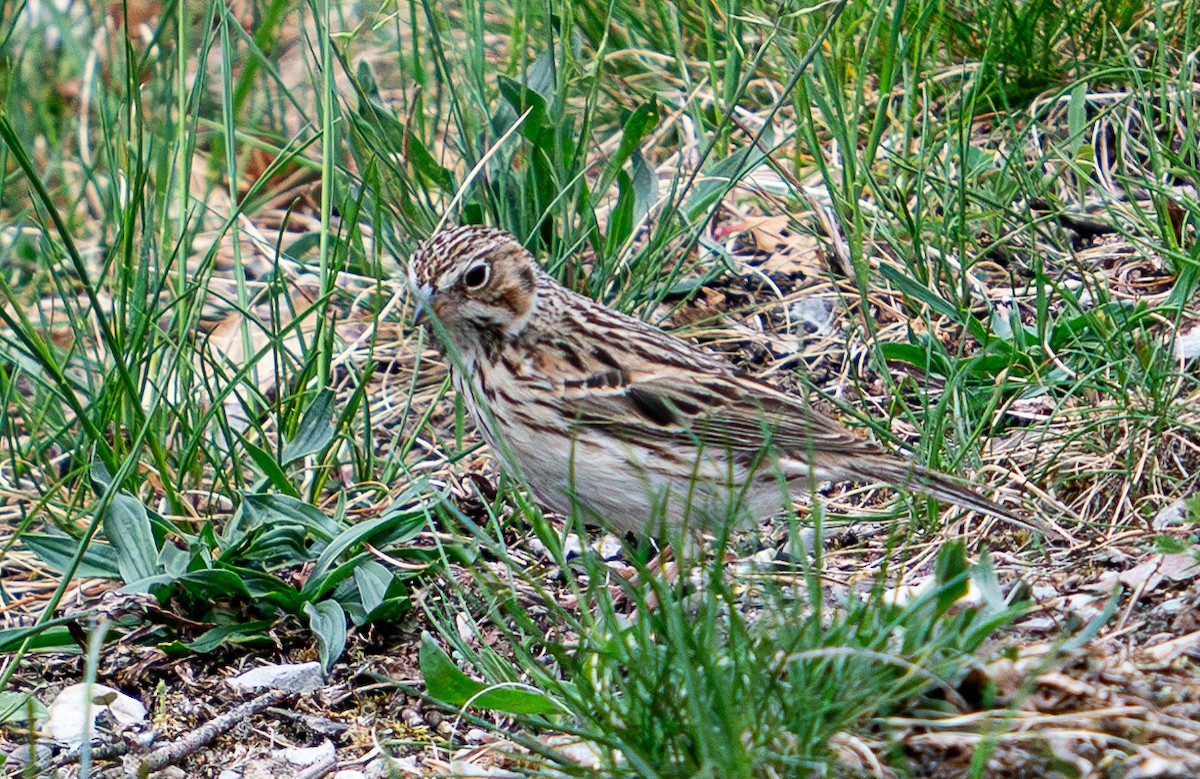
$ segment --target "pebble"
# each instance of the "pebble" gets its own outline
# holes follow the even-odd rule
[[[77,683],[64,688],[49,706],[49,714],[45,727],[51,737],[72,747],[79,747],[94,731],[96,718],[102,714],[110,715],[118,724],[126,727],[144,722],[147,714],[145,707],[137,700],[113,688],[98,684]]]
[[[294,747],[283,750],[282,755],[290,764],[301,767],[311,766],[321,763],[332,762],[336,760],[336,751],[332,741],[324,740],[319,745],[312,747]]]
[[[316,689],[325,685],[320,662],[314,662],[298,664],[275,664],[258,667],[227,680],[230,687],[239,692],[247,692],[265,689],[273,689],[294,692]]]
[[[30,749],[28,745],[21,745],[8,754],[8,758],[7,762],[19,766],[25,766],[30,764],[31,760]],[[33,762],[38,766],[43,766],[50,760],[54,753],[54,751],[48,744],[38,743],[34,749]]]
[[[610,533],[606,533],[597,542],[596,549],[601,558],[606,561],[614,561],[623,557],[623,545],[617,537]]]

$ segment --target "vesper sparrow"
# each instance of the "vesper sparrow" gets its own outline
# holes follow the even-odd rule
[[[411,279],[422,298],[419,319],[428,309],[442,325],[449,348],[453,382],[480,432],[510,472],[519,473],[543,506],[564,514],[575,508],[618,531],[655,535],[663,529],[714,530],[730,516],[756,520],[781,512],[795,493],[809,491],[817,480],[861,480],[908,488],[1027,527],[1008,511],[947,476],[888,453],[871,441],[861,440],[800,398],[748,377],[701,348],[566,289],[550,277],[512,235],[495,228],[468,226],[441,231],[420,247],[411,260]]]

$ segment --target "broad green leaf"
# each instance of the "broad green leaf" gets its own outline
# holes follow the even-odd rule
[[[636,154],[642,141],[658,125],[659,115],[657,100],[652,97],[650,101],[641,105],[632,112],[624,122],[621,141],[615,154],[608,162],[606,172],[599,191],[606,191],[627,161]]]
[[[373,75],[369,73],[369,67],[359,67],[360,86],[365,94],[360,95],[357,114],[350,116],[355,130],[373,140],[368,145],[374,148],[385,148],[405,152],[411,170],[444,191],[451,191],[455,189],[453,172],[440,165],[420,137],[396,118],[392,110],[379,96]]]
[[[12,724],[25,723],[46,718],[48,714],[48,710],[36,697],[33,693],[21,693],[10,691],[2,691],[0,695],[0,724]]]
[[[497,80],[500,92],[507,104],[516,114],[505,126],[495,128],[500,135],[506,132],[514,121],[528,109],[530,113],[520,129],[520,133],[536,143],[538,131],[546,127],[547,104],[544,98],[535,91],[515,80],[506,76],[500,75]]]
[[[419,651],[419,664],[427,690],[430,696],[453,706],[461,706],[474,695],[485,689],[486,685],[471,679],[459,669],[427,631],[423,631]]]
[[[30,649],[48,649],[73,653],[81,651],[79,646],[65,626],[78,621],[75,616],[52,619],[42,624],[30,627],[5,629],[0,630],[0,653],[15,652],[25,640],[30,640]]]
[[[618,188],[618,194],[617,201],[610,215],[605,244],[605,256],[610,257],[615,256],[619,249],[629,237],[632,231],[635,195],[631,180],[627,173],[620,171],[617,178]]]
[[[355,76],[359,90],[363,98],[369,100],[379,100],[380,98],[377,82],[374,76],[370,63],[365,60],[360,60],[355,69]]]
[[[1068,143],[1073,146],[1080,140],[1085,130],[1087,115],[1087,102],[1088,86],[1087,82],[1080,82],[1072,89],[1067,110],[1068,132]]]
[[[407,588],[397,574],[375,560],[366,560],[355,567],[353,579],[354,592],[357,597],[339,598],[355,624],[360,626],[376,622],[386,622],[396,619],[411,609],[411,601]]]
[[[330,540],[342,531],[342,527],[314,506],[295,497],[270,493],[248,493],[243,495],[243,500],[237,518],[240,522],[231,522],[230,526],[243,524],[250,528],[263,527],[270,527],[283,523],[299,524],[304,527],[316,537],[325,541]]]
[[[413,133],[406,133],[406,144],[408,151],[408,160],[416,172],[442,190],[446,192],[453,192],[456,188],[454,174],[448,169],[440,165],[424,143]]]
[[[684,212],[689,220],[696,220],[738,183],[765,161],[766,156],[758,147],[747,146],[709,167],[697,180],[692,193],[683,207]]]
[[[247,453],[263,473],[269,483],[279,490],[287,495],[298,498],[299,494],[297,489],[291,484],[281,466],[269,452],[255,445],[239,434],[241,444]]]
[[[40,559],[59,573],[64,573],[68,568],[80,541],[65,534],[53,530],[46,533],[26,533],[21,536],[22,543]],[[76,571],[76,576],[80,578],[97,578],[120,579],[120,573],[116,552],[109,544],[93,541],[85,552],[82,561]]]
[[[160,550],[158,560],[158,568],[166,574],[174,578],[178,578],[184,575],[190,570],[195,555],[189,550],[183,549],[171,542],[165,542]]]
[[[178,581],[174,576],[166,573],[160,573],[132,581],[126,582],[122,588],[123,593],[141,593],[153,595],[162,599],[167,598],[169,588]]]
[[[223,560],[214,561],[215,570],[227,571],[237,577],[241,586],[245,588],[249,598],[260,613],[267,612],[275,607],[290,614],[298,615],[302,613],[303,607],[307,600],[289,583],[268,573],[231,564]]]
[[[538,56],[527,68],[523,80],[526,86],[541,97],[548,106],[554,103],[556,86],[554,77],[555,67],[553,52],[544,52]]]
[[[1049,337],[1051,348],[1058,349],[1072,344],[1090,340],[1107,342],[1118,332],[1124,332],[1138,325],[1150,315],[1149,309],[1143,304],[1133,304],[1126,301],[1111,301],[1074,316],[1061,318],[1053,327]]]
[[[207,653],[215,650],[226,644],[244,644],[257,645],[271,642],[266,633],[275,622],[271,620],[259,620],[250,622],[222,625],[211,629],[197,637],[194,641],[184,644],[186,648],[199,653]]]
[[[880,344],[880,351],[886,360],[906,363],[914,366],[928,374],[940,377],[946,377],[951,375],[952,369],[944,349],[941,345],[931,341],[928,346],[909,343],[901,343],[893,342]]]
[[[633,153],[631,164],[634,196],[633,223],[638,224],[654,205],[659,198],[659,184],[657,175],[652,167],[645,159],[639,150]]]
[[[592,202],[591,191],[586,180],[581,179],[579,183],[575,212],[581,221],[580,232],[585,235],[596,252],[602,251],[602,245],[603,238]]]
[[[323,668],[327,674],[344,650],[346,639],[346,617],[341,605],[334,600],[325,600],[318,603],[306,603],[303,610],[309,619],[309,625],[317,639],[319,657]]]
[[[986,353],[982,352],[964,361],[967,367],[966,372],[968,378],[978,381],[983,380],[993,382],[997,376],[1006,371],[1019,375],[1017,369],[1030,367],[1030,361],[1026,356],[1004,347],[999,353]]]
[[[388,589],[395,577],[393,573],[376,560],[368,560],[359,565],[354,572],[354,578],[362,606],[368,612],[378,607],[386,598]]]
[[[460,708],[468,703],[475,708],[512,714],[550,714],[562,711],[550,698],[538,692],[523,688],[509,687],[497,687],[473,680],[459,669],[428,632],[423,632],[419,653],[419,663],[428,693],[433,697],[452,706]]]
[[[412,609],[412,600],[406,587],[397,580],[396,585],[401,593],[397,595],[388,597],[372,610],[353,619],[358,626],[373,624],[394,624]]]
[[[131,583],[161,574],[158,564],[158,551],[155,546],[152,527],[144,505],[130,495],[116,494],[103,514],[102,525],[105,535],[116,552],[118,566],[123,582]]]
[[[196,539],[196,550],[202,554],[207,552],[210,553],[221,548],[222,544],[217,535],[213,522],[209,520],[202,525]]]
[[[960,324],[964,324],[963,319],[973,319],[957,308],[923,283],[911,277],[889,264],[885,263],[880,265],[879,272],[887,280],[897,287],[900,292],[923,303],[939,313]]]
[[[1014,339],[1015,332],[1013,326],[1015,320],[1019,328],[1021,325],[1019,312],[1015,306],[1004,313],[999,309],[993,309],[990,320],[993,334],[1007,343]]]
[[[327,388],[322,390],[305,411],[297,428],[296,437],[285,446],[280,458],[283,464],[287,465],[303,457],[321,452],[334,439],[335,431],[331,422],[334,411],[335,392]]]
[[[112,475],[103,461],[97,460],[92,463],[90,470],[90,477],[96,489],[97,493],[101,493],[109,488],[112,482]]]
[[[969,583],[967,573],[969,566],[967,561],[965,544],[961,541],[952,541],[942,545],[938,552],[935,564],[936,583],[939,585],[936,598],[938,614],[943,614],[968,593]]]
[[[354,575],[355,569],[360,565],[374,558],[364,550],[329,568],[318,573],[314,570],[307,579],[300,593],[308,602],[317,601],[325,597],[332,591]]]
[[[199,600],[251,599],[251,592],[241,577],[229,570],[217,568],[188,573],[178,579],[178,583],[191,595]]]
[[[324,549],[325,541],[313,541],[310,529],[298,524],[288,523],[268,528],[260,528],[254,533],[244,538],[242,543],[236,548],[232,547],[224,556],[229,562],[258,562],[269,568],[308,563]]]
[[[322,553],[309,577],[310,582],[321,577],[332,567],[343,554],[363,542],[370,541],[377,546],[385,544],[398,543],[411,539],[424,527],[425,518],[423,513],[410,512],[399,515],[389,514],[365,522],[361,522],[343,531],[330,541]]]
[[[304,234],[284,247],[283,254],[289,258],[300,261],[309,253],[316,254],[321,245],[321,236],[319,232],[310,232]]]

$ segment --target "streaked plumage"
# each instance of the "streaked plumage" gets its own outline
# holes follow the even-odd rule
[[[410,270],[413,284],[446,332],[454,383],[483,436],[509,470],[520,473],[543,506],[565,514],[575,505],[589,517],[620,531],[657,535],[656,516],[674,530],[712,529],[732,512],[754,520],[780,512],[790,495],[808,492],[817,480],[864,480],[907,488],[1023,525],[1009,512],[947,476],[922,468],[854,435],[797,397],[748,377],[701,348],[566,289],[546,274],[514,237],[498,229],[472,226],[448,229],[434,236],[413,255]]]

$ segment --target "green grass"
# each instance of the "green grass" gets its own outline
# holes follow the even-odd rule
[[[899,712],[937,718],[963,704],[956,689],[975,664],[972,654],[1001,626],[1023,611],[1024,604],[1006,604],[987,558],[969,571],[963,544],[948,544],[938,556],[936,584],[905,604],[884,593],[882,576],[871,590],[827,600],[815,565],[751,565],[734,572],[724,564],[725,541],[711,558],[681,560],[673,583],[639,565],[642,585],[614,584],[609,570],[593,549],[568,562],[553,533],[539,533],[557,564],[531,566],[519,552],[512,555],[487,530],[460,516],[457,523],[471,534],[486,557],[504,562],[496,579],[485,565],[470,566],[477,587],[448,587],[426,602],[429,617],[454,651],[491,684],[467,688],[447,663],[421,662],[430,696],[460,705],[469,698],[477,711],[513,713],[524,729],[566,732],[590,747],[602,767],[594,775],[641,776],[764,776],[829,770],[835,763],[835,742]],[[463,635],[462,614],[480,614],[471,630],[503,637],[481,645]],[[970,577],[986,595],[973,606],[962,605]],[[510,685],[521,679],[544,693],[541,706],[527,691],[512,693]],[[559,763],[562,756],[519,737],[517,743]]]
[[[653,584],[659,604],[624,624],[594,556],[553,566],[564,579],[551,588],[513,562],[529,526],[554,551],[557,533],[506,479],[476,528],[454,507],[457,479],[477,453],[466,414],[405,324],[409,309],[393,281],[410,252],[443,221],[495,223],[518,235],[567,286],[658,323],[681,323],[739,359],[756,324],[782,333],[785,312],[718,232],[747,214],[785,214],[821,247],[819,273],[773,278],[790,303],[815,286],[832,293],[840,314],[831,338],[791,330],[798,348],[772,380],[824,393],[843,420],[935,467],[1003,484],[1014,471],[1039,494],[1026,508],[1088,539],[1135,526],[1198,485],[1196,368],[1173,357],[1174,336],[1196,318],[1200,111],[1196,104],[1197,13],[1189,4],[858,2],[812,7],[791,3],[562,3],[343,5],[270,0],[231,10],[221,3],[173,3],[146,20],[134,9],[6,7],[0,17],[0,396],[0,478],[8,519],[1,535],[5,573],[45,561],[29,626],[0,631],[7,663],[0,692],[21,691],[21,657],[75,644],[56,613],[75,573],[122,580],[211,627],[204,634],[158,624],[154,640],[181,653],[251,639],[283,614],[317,634],[327,665],[339,658],[344,625],[391,624],[410,609],[415,573],[381,564],[371,549],[433,566],[418,578],[445,599],[424,614],[474,675],[533,685],[559,713],[524,714],[504,729],[531,748],[534,733],[574,733],[602,748],[601,776],[768,775],[832,766],[839,737],[886,739],[888,714],[955,707],[944,700],[1011,613],[995,593],[982,607],[951,607],[967,572],[966,550],[945,553],[941,594],[900,609],[880,597],[914,553],[899,531],[872,562],[880,574],[863,599],[823,600],[819,553],[782,585],[748,585],[705,558],[693,563],[701,583]],[[450,614],[459,607],[504,636],[492,655],[461,640]],[[889,510],[925,534],[938,530],[934,509],[905,502]],[[413,542],[418,524],[461,536],[447,547]],[[1037,561],[1041,540],[1015,539],[1013,553]],[[476,563],[469,585],[444,575],[465,560]],[[514,600],[504,576],[521,579],[534,604]],[[722,706],[731,689],[749,703],[744,711]],[[826,502],[861,513],[840,491]],[[997,589],[984,562],[971,575]],[[744,291],[706,304],[709,291]],[[829,203],[818,219],[813,191]],[[561,606],[564,588],[582,605]],[[899,771],[904,759],[878,748]]]

